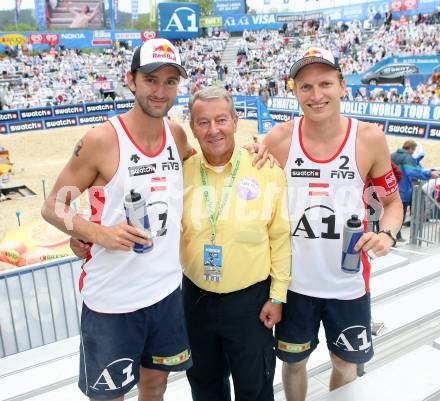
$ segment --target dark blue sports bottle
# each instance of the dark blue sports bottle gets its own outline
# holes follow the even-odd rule
[[[360,272],[360,260],[361,252],[354,252],[354,247],[363,234],[364,230],[362,223],[358,216],[354,214],[349,220],[345,223],[343,233],[343,244],[341,266],[342,271],[346,273],[354,274]]]
[[[124,205],[127,221],[128,224],[132,226],[140,229],[146,233],[147,237],[150,241],[150,244],[146,246],[139,243],[135,243],[132,251],[139,253],[144,253],[148,252],[152,250],[154,245],[153,243],[149,220],[147,212],[146,204],[145,200],[140,193],[135,192],[133,188],[128,195],[126,195],[124,199]]]

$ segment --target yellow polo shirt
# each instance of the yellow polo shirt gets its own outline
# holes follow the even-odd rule
[[[285,302],[287,290],[291,276],[291,252],[290,229],[287,208],[287,192],[286,181],[283,171],[278,167],[271,168],[267,162],[261,170],[252,166],[252,156],[246,150],[236,147],[230,161],[226,165],[223,172],[217,172],[214,166],[210,166],[202,154],[197,154],[184,162],[184,210],[182,222],[183,228],[181,239],[181,259],[185,276],[200,288],[210,292],[227,293],[246,288],[271,276],[270,297]],[[203,277],[204,271],[204,244],[211,244],[211,226],[204,197],[199,165],[202,163],[208,176],[208,184],[212,189],[212,198],[216,200],[215,210],[218,206],[223,190],[225,180],[231,173],[232,163],[237,151],[241,152],[240,165],[227,202],[217,222],[215,245],[222,245],[222,275],[219,282],[206,281]]]

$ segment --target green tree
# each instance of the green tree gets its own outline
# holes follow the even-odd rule
[[[17,25],[13,24],[7,25],[2,27],[2,30],[5,31],[29,32],[30,31],[36,31],[39,29],[34,25],[33,25],[22,23],[18,23]]]
[[[214,15],[213,14],[213,0],[200,0],[196,1],[192,0],[174,0],[177,2],[183,2],[181,3],[190,2],[194,2],[198,3],[200,7],[200,11],[201,15],[206,16]]]

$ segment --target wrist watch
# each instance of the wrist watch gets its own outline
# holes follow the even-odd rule
[[[378,234],[379,234],[383,233],[389,236],[393,241],[392,247],[394,247],[396,245],[397,239],[395,234],[389,229],[383,229],[378,232]]]

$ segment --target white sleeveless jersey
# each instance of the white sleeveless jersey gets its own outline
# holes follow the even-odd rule
[[[138,254],[133,251],[117,251],[107,250],[96,244],[92,246],[90,255],[83,267],[83,271],[80,280],[80,289],[86,305],[93,310],[105,313],[123,313],[133,311],[157,303],[175,290],[181,282],[182,271],[179,259],[180,229],[183,204],[182,199],[183,184],[182,167],[177,148],[165,118],[162,148],[154,156],[144,153],[131,136],[120,117],[114,117],[109,119],[116,131],[119,144],[119,165],[115,174],[103,190],[90,190],[89,194],[92,211],[91,220],[108,227],[127,220],[122,199],[133,189],[146,199],[147,212],[153,236],[154,247],[150,252]]]
[[[358,171],[355,155],[358,121],[351,118],[345,139],[338,152],[330,159],[323,161],[313,159],[306,151],[302,142],[301,129],[303,117],[295,119],[288,159],[284,170],[287,178],[292,241],[292,280],[288,289],[309,296],[331,299],[352,299],[360,297],[369,291],[369,281],[370,265],[364,253],[362,253],[361,271],[356,274],[349,274],[341,271],[342,236],[344,223],[353,214],[357,214],[362,221],[365,216],[365,205],[362,197],[365,185]]]

